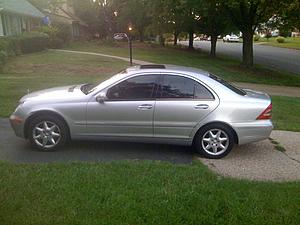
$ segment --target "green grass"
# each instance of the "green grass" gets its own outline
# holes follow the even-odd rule
[[[18,101],[23,95],[27,94],[27,90],[33,91],[58,86],[77,84],[92,82],[99,82],[113,74],[119,71],[127,66],[126,62],[95,56],[72,54],[66,53],[42,52],[33,54],[25,55],[10,59],[4,69],[4,72],[0,76],[0,116],[9,116],[15,108]]]
[[[276,96],[272,96],[273,110],[273,120],[275,127],[275,129],[283,130],[296,131],[300,132],[300,98],[286,97]]]
[[[18,165],[0,162],[0,224],[11,225],[17,224],[28,225],[79,224],[83,225],[104,224],[153,224],[157,225],[196,224],[208,224],[237,225],[244,224],[259,225],[263,224],[274,225],[281,224],[298,225],[300,220],[299,208],[300,202],[299,182],[290,183],[250,182],[220,177],[211,172],[199,162],[195,162],[191,165],[174,165],[169,163],[141,161],[123,162],[108,163],[82,163]]]
[[[3,74],[0,74],[0,117],[7,117],[12,113],[21,97],[26,94],[28,89],[32,91],[58,86],[77,84],[91,82],[99,82],[127,66],[126,62],[116,60],[97,56],[83,55],[70,53],[54,52],[49,51],[45,52],[26,55],[11,59],[6,66]],[[300,131],[300,119],[299,115],[300,109],[300,98],[278,97],[273,96],[273,111],[275,127],[277,129],[283,130]]]
[[[240,62],[229,58],[222,58],[212,59],[206,54],[196,51],[188,51],[183,49],[167,48],[162,48],[156,45],[144,44],[135,42],[133,45],[133,57],[136,59],[157,63],[171,64],[195,67],[206,70],[230,81],[241,82],[245,82],[267,84],[277,85],[294,86],[300,87],[300,76],[284,72],[271,70],[257,66],[253,69],[248,69],[244,67],[240,66]],[[74,42],[66,48],[70,50],[88,51],[114,55],[128,57],[128,47],[126,43],[120,43],[104,44],[100,42]]]
[[[283,43],[278,43],[276,40],[276,38],[271,38],[268,40],[265,38],[260,38],[259,42],[263,42],[264,45],[267,45],[277,47],[287,48],[294,49],[299,49],[300,51],[300,38],[294,37],[287,37],[289,38],[285,38],[285,42]]]

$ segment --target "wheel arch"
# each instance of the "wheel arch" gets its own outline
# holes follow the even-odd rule
[[[212,125],[223,125],[230,129],[232,131],[234,138],[234,143],[237,144],[239,143],[239,139],[237,134],[233,127],[227,123],[226,122],[216,121],[212,121],[214,122],[210,122],[205,124],[198,129],[193,138],[193,142],[192,140],[193,146],[199,132],[207,126]]]
[[[24,126],[24,136],[27,140],[28,138],[28,129],[31,121],[37,117],[40,116],[53,116],[57,118],[63,122],[66,125],[67,129],[67,133],[69,139],[70,137],[70,128],[65,118],[60,114],[56,112],[49,110],[40,110],[35,112],[26,119]]]

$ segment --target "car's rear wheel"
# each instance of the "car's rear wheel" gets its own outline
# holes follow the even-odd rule
[[[196,137],[195,141],[195,145],[197,152],[203,155],[204,157],[214,159],[219,159],[225,157],[232,149],[234,145],[234,135],[231,129],[226,126],[227,125],[219,124],[212,124],[206,126],[199,130]]]
[[[28,137],[30,142],[33,147],[39,150],[44,151],[53,151],[64,144],[66,143],[68,131],[66,124],[61,119],[57,118],[54,116],[37,116],[39,117],[35,117],[32,121],[30,121],[28,132]]]

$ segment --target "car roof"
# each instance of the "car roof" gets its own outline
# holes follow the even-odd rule
[[[203,70],[190,67],[187,67],[174,65],[162,64],[164,65],[153,64],[149,64],[147,65],[142,65],[131,67],[127,69],[126,68],[126,73],[129,75],[136,73],[146,72],[149,73],[180,73],[195,76],[209,76],[209,72]]]

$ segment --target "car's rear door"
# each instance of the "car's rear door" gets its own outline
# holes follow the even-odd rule
[[[153,117],[155,105],[155,100],[154,95],[157,89],[157,81],[160,75],[150,74],[146,74],[128,78],[128,79],[117,84],[108,89],[106,94],[107,98],[103,103],[96,102],[96,97],[89,102],[87,108],[87,129],[89,135],[116,137],[153,137]]]
[[[156,99],[156,103],[154,115],[154,137],[165,138],[181,138],[185,139],[189,138],[194,127],[219,105],[219,100],[211,91],[198,81],[188,76],[175,74],[164,74],[160,83]]]

